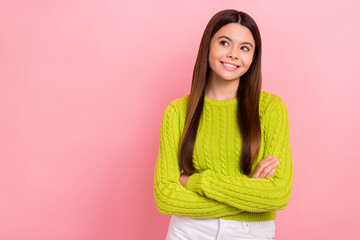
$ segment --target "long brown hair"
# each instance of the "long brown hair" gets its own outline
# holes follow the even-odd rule
[[[240,135],[242,138],[242,151],[240,159],[240,170],[243,174],[247,175],[251,174],[251,168],[255,159],[259,153],[261,141],[261,133],[259,113],[259,100],[262,80],[261,71],[261,38],[259,30],[254,20],[247,13],[231,9],[227,9],[216,13],[210,20],[206,27],[202,37],[198,53],[193,72],[191,89],[189,97],[188,108],[183,133],[181,138],[179,151],[180,165],[184,172],[189,175],[193,174],[195,170],[193,162],[193,153],[196,135],[203,107],[205,91],[208,79],[208,75],[211,70],[208,64],[209,47],[212,36],[222,27],[229,23],[238,23],[248,28],[251,32],[255,41],[255,49],[252,63],[247,72],[241,76],[236,94],[237,96],[237,120],[239,127]]]

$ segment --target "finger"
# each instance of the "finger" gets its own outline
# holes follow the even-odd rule
[[[268,172],[269,171],[273,168],[272,164],[274,164],[276,160],[272,159],[265,159],[268,161],[264,161],[262,160],[257,166],[257,171],[259,172],[259,176],[262,177],[266,176],[266,175]]]
[[[276,157],[272,158],[265,158],[261,161],[260,161],[258,165],[263,168],[264,168],[277,161],[278,158]]]
[[[272,169],[274,169],[278,164],[277,158],[276,157],[260,164],[259,169],[259,177],[264,178],[268,177],[271,173]]]
[[[266,173],[270,172],[270,171],[279,165],[279,161],[274,161],[276,162],[273,162],[268,166],[264,169]]]
[[[260,161],[266,160],[264,161],[272,159],[273,157],[270,155],[266,157],[262,160]]]
[[[277,157],[274,157],[274,158],[270,155],[261,160],[257,165],[255,170],[252,176],[254,178],[264,178],[273,167],[268,168],[266,168],[270,166],[269,165],[273,164],[277,161]]]
[[[266,179],[271,176],[275,173],[275,169],[273,169],[267,173],[265,177]]]
[[[279,165],[279,161],[275,161],[277,162],[273,162],[268,166],[263,169],[263,174],[266,176],[268,176],[268,174],[273,174],[271,173],[273,169]]]

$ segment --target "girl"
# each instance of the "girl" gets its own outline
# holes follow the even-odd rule
[[[276,211],[284,209],[290,200],[293,177],[292,158],[289,134],[289,122],[287,109],[283,101],[279,96],[261,90],[261,37],[255,21],[246,13],[230,9],[217,12],[209,22],[202,37],[194,69],[190,94],[174,100],[166,107],[161,121],[160,144],[154,174],[154,197],[158,209],[162,214],[172,215],[166,236],[166,240],[181,239],[274,239]]]

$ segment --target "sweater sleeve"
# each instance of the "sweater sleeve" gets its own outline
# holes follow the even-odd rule
[[[160,135],[160,145],[155,166],[154,179],[154,195],[156,205],[160,213],[171,215],[175,215],[196,218],[216,218],[224,216],[239,214],[242,210],[236,208],[209,198],[194,192],[190,191],[183,187],[179,180],[181,173],[178,155],[179,144],[181,136],[180,129],[180,121],[175,107],[170,103],[166,108],[162,117]]]
[[[225,203],[248,212],[261,212],[281,210],[286,207],[290,199],[293,177],[292,158],[289,134],[289,124],[288,113],[285,105],[281,98],[277,96],[275,100],[271,102],[265,111],[265,144],[264,157],[269,156],[277,156],[280,163],[275,169],[275,173],[267,179],[261,178],[252,178],[243,174],[239,177],[229,176],[216,173],[212,170],[208,169],[202,172],[191,175],[186,184],[187,189],[198,193],[203,196]]]

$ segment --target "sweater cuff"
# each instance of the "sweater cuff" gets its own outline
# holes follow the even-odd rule
[[[202,176],[201,173],[194,173],[189,177],[187,181],[186,186],[185,188],[189,190],[201,194],[199,195],[203,195],[203,191],[201,189],[201,180]]]

